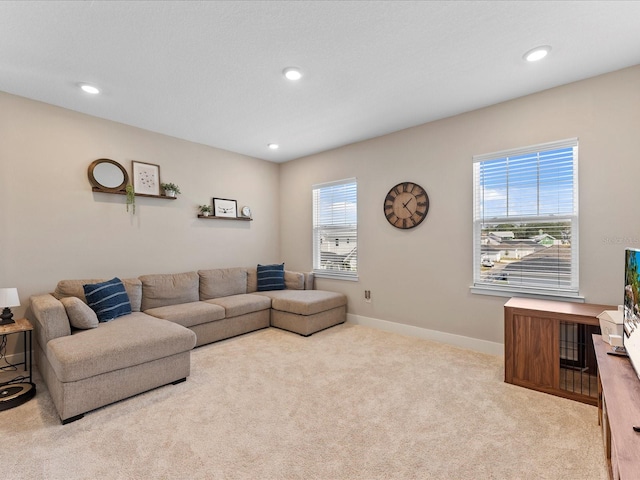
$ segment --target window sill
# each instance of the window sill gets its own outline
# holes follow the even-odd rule
[[[564,301],[579,303],[585,303],[585,298],[579,294],[544,292],[535,292],[516,289],[500,288],[496,288],[485,286],[471,286],[469,291],[473,294],[506,297],[511,297],[534,298],[547,300]]]
[[[313,272],[315,278],[323,278],[339,280],[354,281],[360,281],[357,275],[350,276],[338,274],[335,274],[320,270],[321,271],[315,270]]]

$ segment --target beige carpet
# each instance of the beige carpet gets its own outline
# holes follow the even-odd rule
[[[472,479],[607,479],[596,408],[503,383],[503,359],[354,325],[340,325],[307,338],[275,329],[268,329],[196,349],[192,354],[192,374],[185,383],[155,390],[87,414],[84,419],[62,427],[43,383],[39,381],[37,398],[17,408],[0,413],[0,473],[3,479]]]

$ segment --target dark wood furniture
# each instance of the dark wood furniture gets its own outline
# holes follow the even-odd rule
[[[252,221],[253,219],[249,217],[224,217],[216,216],[212,215],[206,216],[200,214],[196,217],[199,218],[206,219],[227,220],[233,220],[248,221]]]
[[[137,197],[158,198],[170,200],[176,200],[178,197],[172,197],[165,195],[155,195],[151,194],[135,193],[136,198]],[[126,191],[110,191],[100,188],[96,187],[92,187],[92,191],[98,193],[103,193],[121,195],[126,195]]]
[[[590,404],[597,405],[597,370],[591,337],[592,333],[600,333],[597,315],[606,310],[616,310],[616,306],[543,300],[524,298],[512,298],[504,305],[505,337],[505,382]]]
[[[610,478],[616,480],[620,479],[624,480],[640,478],[640,433],[634,431],[633,426],[640,426],[640,382],[628,358],[608,354],[613,350],[599,335],[592,335],[597,360],[598,372],[598,423],[602,426],[603,440],[609,471]]]

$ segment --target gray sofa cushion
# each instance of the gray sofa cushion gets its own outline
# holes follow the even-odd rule
[[[347,301],[347,297],[340,293],[317,290],[281,290],[283,291],[261,292],[257,292],[256,295],[262,295],[270,297],[272,302],[272,309],[297,314],[306,316],[315,314],[346,305]]]
[[[45,294],[30,297],[31,308],[33,315],[32,322],[34,326],[36,340],[43,349],[50,340],[60,337],[71,335],[71,327],[67,313],[63,304],[51,294]]]
[[[74,328],[83,329],[98,328],[99,322],[96,313],[85,303],[77,297],[65,297],[60,299],[60,301],[64,306],[70,323]]]
[[[200,270],[197,272],[200,278],[199,290],[200,300],[207,300],[234,295],[247,293],[247,271],[243,268],[225,268],[221,269]]]
[[[286,289],[297,290],[305,290],[305,278],[303,273],[289,271],[285,270],[284,274],[284,278]]]
[[[253,293],[257,291],[257,269],[256,267],[246,268],[247,274],[247,293]]]
[[[152,317],[143,313],[136,312],[105,323],[101,323],[98,328],[80,331],[76,334],[53,339],[46,345],[46,355],[58,379],[62,382],[72,382],[166,357],[191,350],[196,345],[196,335],[192,331],[172,322]]]
[[[77,280],[63,280],[59,281],[52,295],[59,300],[66,297],[76,297],[86,303],[83,285],[88,284],[94,284],[103,282],[109,279],[81,279]],[[141,281],[137,278],[131,279],[122,279],[126,291],[130,301],[132,312],[141,312],[142,285]]]
[[[225,309],[221,306],[209,304],[210,303],[197,301],[195,302],[159,307],[146,310],[145,313],[150,315],[177,323],[185,327],[189,327],[219,320],[225,318]]]
[[[206,303],[217,305],[223,307],[225,311],[225,317],[229,318],[268,309],[271,307],[271,299],[265,296],[249,294],[243,294],[226,297],[223,297],[215,299],[207,300]]]
[[[314,290],[315,288],[315,277],[313,272],[309,272],[302,275],[304,275],[304,289],[309,290]]]
[[[196,302],[199,300],[199,277],[197,272],[188,272],[176,274],[157,274],[140,276],[139,278],[143,285],[142,294],[141,310],[144,311],[154,308],[185,303]]]

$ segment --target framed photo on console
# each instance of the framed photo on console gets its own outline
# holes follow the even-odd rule
[[[236,200],[216,198],[213,198],[213,204],[214,216],[220,217],[224,217],[237,218],[237,204]]]
[[[132,161],[132,173],[134,192],[139,194],[160,195],[160,180],[159,165],[151,164],[142,162]]]

